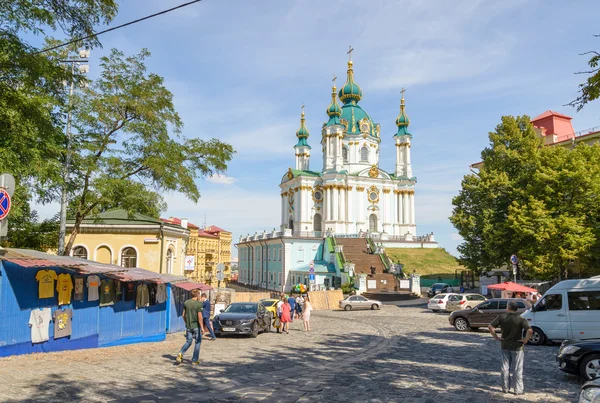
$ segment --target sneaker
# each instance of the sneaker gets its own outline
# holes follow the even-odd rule
[[[183,359],[183,355],[182,353],[178,353],[176,360],[177,363],[182,363]]]
[[[209,339],[212,341],[218,340],[216,338],[216,337],[214,337]]]
[[[199,365],[200,363],[200,361],[192,361],[192,365]]]

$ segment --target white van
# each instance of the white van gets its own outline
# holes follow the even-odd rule
[[[551,340],[600,338],[600,275],[593,278],[578,280],[566,280],[559,283],[549,289],[534,307],[520,315],[528,320],[534,331],[530,344],[539,345]]]

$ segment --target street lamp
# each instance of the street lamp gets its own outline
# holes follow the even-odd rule
[[[72,99],[74,88],[74,80],[75,68],[77,67],[80,73],[84,74],[89,72],[89,64],[83,64],[89,62],[90,51],[86,49],[79,50],[78,58],[72,58],[59,61],[62,63],[70,63],[72,75],[70,84],[68,110],[67,116],[66,133],[67,142],[66,143],[66,154],[64,166],[64,181],[61,192],[60,224],[58,246],[58,255],[63,255],[65,251],[66,221],[67,199],[67,185],[71,159],[70,151],[71,135],[71,117]],[[87,82],[82,82],[83,87],[87,86]]]

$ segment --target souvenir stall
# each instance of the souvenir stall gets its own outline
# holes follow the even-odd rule
[[[120,345],[133,343],[164,340],[166,336],[167,320],[167,306],[171,304],[169,288],[177,283],[186,284],[186,288],[201,284],[191,282],[184,277],[172,276],[165,278],[160,274],[137,268],[128,268],[69,257],[58,256],[27,250],[5,249],[0,252],[0,308],[3,314],[3,320],[0,324],[0,356],[39,352],[56,351]]]

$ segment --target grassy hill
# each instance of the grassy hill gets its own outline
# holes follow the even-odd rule
[[[422,276],[439,275],[442,277],[453,277],[457,269],[461,270],[465,269],[456,260],[455,258],[442,248],[427,249],[421,248],[386,248],[385,253],[391,258],[394,263],[398,262],[404,264],[404,273],[409,274],[415,269],[417,274]]]

